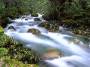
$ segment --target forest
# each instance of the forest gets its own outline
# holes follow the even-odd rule
[[[43,18],[49,22],[47,23],[43,23],[39,25],[43,27],[44,27],[50,31],[51,32],[57,32],[59,27],[60,26],[64,26],[62,27],[68,28],[68,30],[72,32],[76,35],[81,35],[86,37],[90,37],[90,0],[0,0],[0,67],[2,66],[3,67],[38,67],[38,63],[40,60],[41,59],[36,52],[31,50],[31,49],[23,47],[24,46],[20,43],[16,41],[12,38],[11,38],[4,34],[4,29],[7,25],[11,23],[8,18],[15,19],[13,18],[17,18],[23,15],[27,15],[31,14],[33,16],[37,16],[37,13],[43,14]]]

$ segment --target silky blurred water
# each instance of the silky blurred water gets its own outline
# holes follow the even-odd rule
[[[30,22],[20,23],[14,22],[8,25],[5,29],[5,34],[9,36],[14,38],[17,41],[21,43],[26,47],[31,49],[37,52],[38,54],[43,55],[48,49],[53,48],[58,50],[63,53],[63,56],[62,57],[58,57],[53,59],[50,59],[42,60],[48,65],[44,67],[47,67],[90,67],[90,54],[89,41],[90,40],[86,41],[85,40],[81,35],[80,37],[75,35],[72,33],[68,31],[64,30],[63,26],[61,30],[61,26],[60,28],[60,32],[50,32],[46,29],[44,27],[40,27],[37,25],[41,23],[40,20],[37,24],[35,20],[35,23],[34,24],[34,22]],[[35,29],[39,31],[41,32],[38,34],[34,34],[31,32],[26,32],[30,29]],[[9,29],[10,26],[12,26],[15,28],[13,29]],[[45,66],[43,64],[43,67]]]

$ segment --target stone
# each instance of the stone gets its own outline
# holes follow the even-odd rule
[[[33,34],[37,34],[36,35],[40,34],[40,31],[36,29],[32,28],[33,29],[30,29],[26,32],[29,32]]]
[[[41,59],[43,60],[56,58],[64,56],[62,55],[64,54],[56,49],[51,48],[49,49],[48,49],[46,53],[43,54]]]

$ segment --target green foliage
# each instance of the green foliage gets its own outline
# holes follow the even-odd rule
[[[1,16],[4,10],[4,5],[3,1],[0,0],[0,16]]]
[[[11,67],[39,67],[35,64],[24,64],[21,62],[15,59],[12,59],[8,56],[1,58],[3,59],[2,64],[3,62],[2,67],[8,67],[6,66]]]
[[[7,55],[8,51],[6,48],[0,48],[0,58],[6,55]]]
[[[0,47],[2,47],[6,45],[9,41],[9,40],[8,36],[7,36],[2,33],[0,33]]]
[[[65,13],[72,15],[75,14],[79,15],[78,14],[80,15],[81,10],[82,10],[78,1],[78,0],[77,1],[73,1],[70,6],[69,3],[70,2],[65,2],[65,11],[64,9]]]
[[[3,28],[0,26],[0,33],[4,32]]]
[[[33,1],[32,5],[33,13],[37,13],[46,14],[48,13],[48,9],[50,5],[48,0],[33,0],[32,3]]]
[[[19,65],[19,67],[29,67],[27,66],[31,67],[31,65],[22,64],[25,63],[27,63],[30,64],[28,63],[33,64],[38,63],[39,59],[40,60],[38,56],[35,52],[30,49],[26,48],[24,48],[22,44],[19,43],[14,40],[12,40],[14,39],[7,36],[3,33],[3,29],[4,28],[0,27],[0,59],[4,58],[4,62],[5,62],[3,65],[4,67],[8,65],[10,66],[8,67],[17,67],[18,63]],[[37,65],[35,66],[37,67]],[[24,63],[21,63],[22,62]]]
[[[30,49],[26,48],[23,47],[23,45],[17,42],[11,38],[2,33],[0,33],[0,55],[2,58],[5,54],[5,56],[10,56],[10,58],[12,58],[13,60],[13,58],[23,62],[24,63],[32,63],[32,64],[36,63],[40,60],[38,56],[35,52]]]
[[[36,53],[31,50],[32,49],[24,48],[23,47],[23,46],[19,44],[20,45],[15,45],[11,46],[11,48],[9,50],[9,56],[10,54],[11,58],[15,58],[18,59],[18,60],[23,62],[24,63],[32,63],[33,64],[38,62],[39,61],[39,57],[35,54]]]
[[[59,28],[58,25],[59,27],[58,23],[60,24],[61,21],[68,27],[71,27],[72,28],[74,33],[84,35],[82,34],[86,35],[90,35],[90,31],[88,32],[85,31],[85,30],[89,31],[88,30],[90,27],[90,0],[71,0],[71,3],[70,0],[0,0],[0,24],[5,25],[8,23],[7,18],[8,17],[14,18],[20,15],[32,13],[32,15],[36,16],[36,13],[46,14],[44,15],[46,19],[53,20],[57,20],[57,21],[59,20],[60,22],[56,23],[56,22],[53,23],[52,21],[48,23],[40,24],[40,26],[44,27],[50,31],[51,32],[57,32]],[[4,34],[3,33],[3,28],[0,26],[0,57],[7,56],[5,55],[9,56],[9,59],[4,60],[7,61],[9,63],[10,67],[12,67],[15,65],[13,64],[20,65],[18,64],[19,62],[17,61],[22,61],[24,63],[36,63],[40,60],[37,54],[35,54],[35,52],[30,49],[26,48],[23,47],[23,45],[15,41],[11,38],[10,38]],[[7,4],[3,1],[11,1],[13,2],[8,2],[8,4]],[[18,66],[21,67],[27,67],[25,66]],[[5,22],[4,23],[4,24],[2,22],[1,21]],[[16,60],[11,60],[14,59]],[[22,65],[21,62],[20,64]],[[17,63],[14,63],[15,62]]]

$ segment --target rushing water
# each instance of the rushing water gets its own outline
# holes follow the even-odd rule
[[[42,27],[39,27],[38,24],[42,23],[42,21],[38,21],[38,22],[33,20],[33,23],[32,21],[29,20],[32,20],[33,19],[30,19],[28,20],[31,22],[23,22],[19,21],[21,20],[19,17],[19,20],[18,18],[19,22],[15,21],[12,22],[14,23],[9,24],[5,29],[5,34],[9,36],[14,38],[16,40],[20,42],[26,47],[36,51],[38,53],[42,55],[43,54],[49,49],[52,48],[58,49],[59,51],[63,53],[63,57],[59,57],[52,59],[47,59],[43,61],[47,64],[49,65],[44,67],[48,67],[90,67],[90,53],[89,42],[86,42],[86,43],[80,40],[84,39],[82,37],[78,37],[71,33],[67,32],[60,27],[60,31],[63,31],[61,32],[50,32],[46,29]],[[30,29],[36,29],[40,31],[40,33],[38,34],[34,34],[31,32],[26,32]],[[42,67],[43,67],[45,66],[43,65]]]

